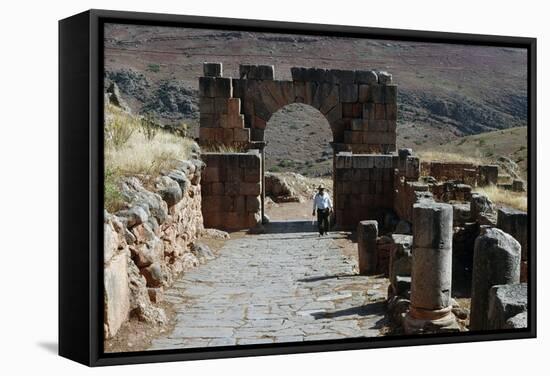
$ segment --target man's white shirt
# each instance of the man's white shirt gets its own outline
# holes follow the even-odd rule
[[[328,193],[324,192],[323,195],[318,194],[320,193],[315,194],[313,201],[313,210],[320,209],[332,208],[332,202],[330,197]]]

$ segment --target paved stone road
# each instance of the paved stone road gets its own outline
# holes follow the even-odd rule
[[[335,238],[346,236],[346,233],[334,233],[326,237],[319,238],[310,222],[277,222],[269,225],[267,233],[229,240],[225,245],[217,258],[185,274],[166,294],[166,298],[175,304],[177,313],[177,323],[173,331],[163,338],[153,341],[151,349],[165,349],[333,339],[379,335],[384,321],[384,300],[387,287],[387,279],[356,275],[356,262],[345,257],[336,243]]]

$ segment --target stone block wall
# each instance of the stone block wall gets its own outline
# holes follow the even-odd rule
[[[206,166],[203,176],[202,187],[202,195],[203,199],[202,210],[205,226],[230,230],[236,230],[257,227],[261,222],[262,165],[260,152],[256,150],[251,150],[246,153],[204,153],[202,156]]]
[[[334,183],[334,204],[337,225],[343,228],[355,228],[360,220],[379,219],[384,210],[393,209],[394,199],[394,157],[390,155],[362,154],[353,154],[349,152],[341,152],[336,155],[335,160]]]
[[[199,138],[202,145],[213,144],[238,145],[240,146],[247,145],[250,140],[250,129],[244,127],[244,117],[241,113],[241,99],[233,97],[233,90],[232,79],[222,77],[222,67],[221,63],[204,63],[204,72],[205,76],[199,78],[199,93],[200,121]]]
[[[154,179],[146,186],[136,177],[124,178],[121,184],[121,192],[127,203],[125,208],[113,214],[105,212],[104,227],[104,338],[111,338],[116,335],[121,326],[131,315],[143,321],[154,323],[166,323],[166,316],[164,311],[153,303],[161,299],[163,289],[172,284],[174,280],[181,272],[198,265],[200,261],[191,250],[191,246],[201,235],[204,229],[201,208],[201,172],[203,165],[199,158],[187,161],[179,161],[175,168]]]
[[[472,186],[480,186],[497,185],[498,181],[498,166],[494,165],[477,165],[472,163],[462,162],[449,162],[427,161],[421,163],[421,173],[425,176],[430,176],[434,178],[438,181],[457,181]]]
[[[450,182],[443,182],[439,183],[431,184],[429,186],[430,190],[433,194],[435,199],[439,201],[445,202],[454,201],[469,202],[471,198],[472,193],[472,189],[470,185],[458,183]]]
[[[431,176],[440,181],[456,180],[474,186],[477,180],[477,166],[471,163],[455,162],[444,162],[432,161],[430,162],[422,162],[422,174],[426,176]]]
[[[275,81],[274,67],[270,65],[240,65],[239,70],[239,78],[225,78],[221,76],[222,72],[221,63],[205,63],[205,76],[199,79],[200,93],[200,144],[217,143],[244,145],[247,141],[264,142],[264,129],[272,115],[281,108],[292,103],[304,103],[317,109],[325,116],[331,127],[333,135],[333,142],[337,151],[352,151],[356,153],[394,152],[396,143],[397,103],[397,86],[392,83],[392,76],[386,72],[338,70],[329,70],[313,68],[291,68],[292,81]]]

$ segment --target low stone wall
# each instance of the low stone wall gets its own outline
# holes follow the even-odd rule
[[[175,277],[182,272],[199,264],[199,259],[191,250],[191,246],[204,230],[201,209],[201,171],[204,165],[198,158],[190,161],[180,161],[176,167],[150,182],[146,188],[137,177],[123,178],[120,191],[128,203],[127,208],[112,214],[105,212],[104,226],[104,338],[111,338],[116,335],[122,324],[132,315],[147,322],[166,323],[166,316],[164,311],[152,304],[161,301],[163,289],[173,283]]]
[[[468,185],[475,186],[479,186],[496,185],[498,182],[498,166],[494,165],[477,165],[472,163],[460,162],[450,162],[426,161],[421,163],[421,173],[425,176],[430,176],[434,178],[438,181],[454,181],[461,182]]]
[[[435,199],[439,201],[445,202],[454,201],[469,202],[471,198],[472,194],[472,189],[470,185],[460,183],[450,182],[442,182],[440,183],[430,184],[430,190],[433,194]]]
[[[262,190],[261,173],[261,156],[258,150],[251,150],[246,153],[203,153],[203,159],[206,164],[203,178],[202,189],[203,203],[202,210],[205,226],[230,230],[249,229],[261,224],[261,194]]]

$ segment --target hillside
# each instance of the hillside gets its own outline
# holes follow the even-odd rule
[[[298,66],[349,69],[377,69],[390,71],[399,87],[398,145],[417,149],[446,144],[463,136],[527,125],[527,59],[525,51],[519,49],[390,41],[215,30],[205,30],[126,25],[107,25],[105,32],[105,50],[106,84],[115,81],[134,112],[151,114],[164,124],[177,126],[183,122],[188,123],[191,136],[197,134],[198,114],[198,78],[202,73],[202,62],[207,61],[220,61],[224,63],[224,75],[236,77],[240,63],[271,64],[275,66],[276,79],[290,79],[290,67]],[[267,167],[317,175],[326,173],[330,166],[326,161],[328,142],[332,139],[328,126],[315,110],[289,106],[276,114],[270,121],[267,128],[268,154]]]
[[[435,158],[442,154],[453,155],[459,158],[471,158],[486,163],[493,163],[498,162],[498,159],[504,157],[508,158],[517,164],[520,177],[527,179],[527,162],[528,158],[527,141],[527,127],[519,127],[467,136],[455,140],[442,145],[434,145],[418,148],[420,155],[426,158]]]

